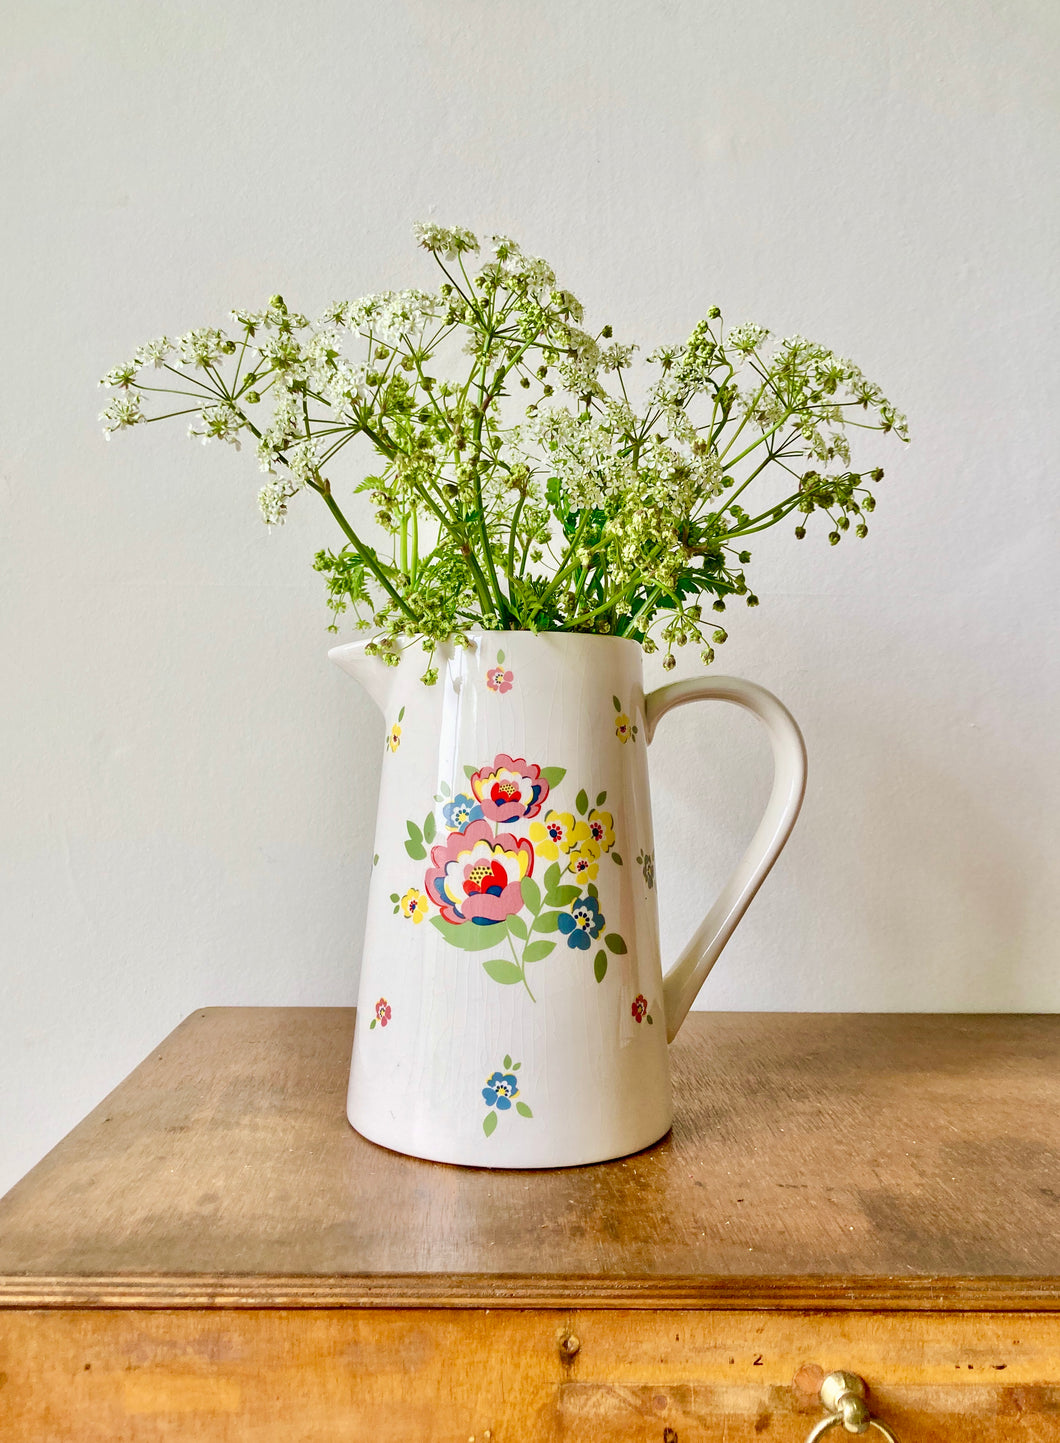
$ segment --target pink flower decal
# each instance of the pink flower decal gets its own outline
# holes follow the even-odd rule
[[[487,670],[486,677],[486,683],[489,690],[503,694],[511,690],[514,679],[514,675],[510,670],[506,671],[501,665]]]
[[[431,849],[432,868],[426,874],[424,885],[427,893],[437,904],[445,921],[454,924],[470,922],[480,925],[492,925],[519,911],[523,906],[521,879],[532,874],[534,853],[530,840],[505,833],[495,836],[488,821],[482,819],[474,821],[463,831],[450,833],[445,842]]]
[[[632,1004],[631,1010],[634,1020],[639,1024],[642,1022],[648,1011],[648,1003],[646,997],[642,994],[638,994]]]
[[[505,823],[537,815],[549,792],[549,783],[542,777],[540,768],[521,759],[514,759],[506,754],[498,754],[491,766],[484,767],[470,777],[471,790],[481,807],[484,818],[497,822]]]
[[[390,1005],[385,998],[380,998],[375,1005],[375,1014],[370,1023],[370,1030],[375,1028],[377,1024],[385,1028],[390,1020],[392,1015],[392,1011]]]

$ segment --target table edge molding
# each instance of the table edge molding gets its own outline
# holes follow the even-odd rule
[[[459,1275],[442,1273],[310,1276],[248,1274],[31,1276],[0,1276],[0,1309],[373,1309],[398,1308],[493,1309],[647,1309],[658,1308],[782,1312],[799,1311],[1060,1312],[1060,1277],[1033,1278],[956,1276],[879,1277],[838,1276],[748,1277],[619,1277]]]

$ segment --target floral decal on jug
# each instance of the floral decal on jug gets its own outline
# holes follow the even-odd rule
[[[519,1099],[518,1080],[515,1075],[522,1063],[514,1063],[510,1055],[505,1055],[501,1069],[494,1071],[482,1089],[482,1096],[489,1109],[483,1119],[483,1131],[488,1138],[498,1127],[499,1114],[510,1111],[514,1105],[515,1111],[524,1118],[533,1118],[532,1110],[525,1101]]]
[[[596,880],[602,857],[620,866],[613,815],[603,809],[607,794],[600,791],[592,808],[584,787],[577,794],[572,813],[545,808],[567,773],[563,767],[545,767],[501,752],[487,765],[465,768],[469,791],[455,795],[445,782],[435,796],[447,833],[436,842],[436,813],[432,810],[421,824],[408,820],[405,850],[415,860],[430,860],[421,886],[390,896],[396,910],[420,923],[429,905],[438,909],[429,921],[448,944],[463,951],[507,951],[483,961],[483,971],[499,985],[521,985],[535,1002],[526,969],[552,954],[561,941],[574,953],[595,951],[592,968],[598,984],[607,975],[608,953],[623,955],[628,949],[620,933],[608,930]]]

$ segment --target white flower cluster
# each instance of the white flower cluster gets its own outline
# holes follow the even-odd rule
[[[437,314],[438,302],[436,297],[422,290],[408,289],[399,291],[387,291],[366,296],[357,301],[330,308],[326,315],[352,330],[362,332],[390,344],[398,342],[403,335],[416,335]]]
[[[443,255],[447,258],[454,258],[461,253],[478,251],[479,247],[478,240],[471,231],[463,227],[446,228],[430,223],[418,223],[414,228],[414,236],[420,246],[434,253]]]
[[[751,322],[746,322],[730,328],[725,338],[725,345],[745,355],[752,353],[769,337],[770,331],[766,328]]]
[[[236,450],[241,449],[239,433],[244,423],[235,407],[227,401],[214,405],[204,407],[200,415],[201,429],[197,428],[195,422],[190,423],[188,433],[190,437],[199,437],[205,445],[212,440],[219,440],[233,445]]]

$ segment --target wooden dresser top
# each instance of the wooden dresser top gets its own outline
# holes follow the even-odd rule
[[[0,1307],[613,1306],[644,1307],[1054,1310],[1060,1308],[1060,1015],[691,1014],[672,1050],[676,1121],[668,1138],[632,1158],[578,1168],[528,1172],[467,1169],[410,1159],[375,1146],[351,1131],[343,1110],[355,1010],[328,1008],[216,1008],[195,1012],[0,1203]]]

